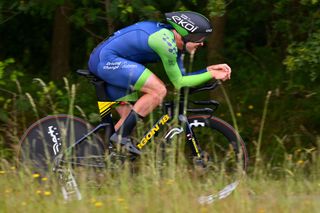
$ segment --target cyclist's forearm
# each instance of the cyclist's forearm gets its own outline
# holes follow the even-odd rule
[[[193,72],[187,73],[184,75],[190,76],[200,74],[207,72],[208,72],[207,68],[199,70]]]
[[[174,86],[174,87],[178,89],[182,87],[190,87],[197,86],[206,82],[213,78],[210,72],[203,72],[205,73],[191,75],[183,76],[182,75],[177,64],[172,64],[168,63],[167,64],[165,59],[162,59],[163,62],[165,70],[170,80]]]
[[[192,75],[184,76],[179,76],[171,77],[170,79],[174,86],[178,89],[182,87],[192,87],[197,86],[206,82],[212,79],[212,77],[210,73],[208,72],[204,72],[204,73]]]

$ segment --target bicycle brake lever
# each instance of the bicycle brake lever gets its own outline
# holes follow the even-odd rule
[[[189,94],[192,94],[207,90],[213,90],[217,88],[221,83],[220,81],[215,81],[215,82],[205,85],[201,87],[191,88],[189,90]]]
[[[199,101],[192,101],[193,104],[200,105],[215,105],[213,106],[217,107],[221,104],[217,101],[213,100],[203,100]]]

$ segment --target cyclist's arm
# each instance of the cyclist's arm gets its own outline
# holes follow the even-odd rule
[[[178,54],[177,58],[177,62],[179,67],[181,71],[181,74],[184,76],[189,75],[187,76],[191,75],[200,74],[208,71],[207,68],[196,71],[191,72],[187,73],[186,72],[183,62],[181,54]]]
[[[191,76],[183,76],[177,62],[177,48],[174,40],[174,36],[172,32],[166,29],[163,29],[151,35],[150,36],[148,42],[150,47],[160,56],[166,72],[170,80],[173,84],[175,88],[187,87],[191,87],[199,85],[211,79],[212,79],[211,73],[207,72],[204,72],[200,74],[196,74]]]

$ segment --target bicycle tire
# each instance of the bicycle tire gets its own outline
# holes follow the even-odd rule
[[[204,180],[204,191],[208,192],[210,189],[207,188],[209,182],[220,185],[214,187],[212,194],[199,197],[199,201],[201,204],[210,203],[216,200],[227,197],[237,186],[244,173],[246,172],[248,165],[248,155],[244,141],[235,129],[231,125],[219,118],[206,115],[193,115],[188,117],[188,121],[190,125],[202,151],[201,155],[204,159],[199,165],[199,158],[195,156],[190,147],[185,145],[184,154],[186,161],[193,169],[188,170],[199,176],[200,180]],[[176,136],[185,137],[182,142],[187,140],[183,133],[181,127],[170,128],[165,137],[166,144],[172,144],[173,140],[177,139]],[[186,142],[186,145],[192,145],[190,142]]]
[[[245,144],[243,140],[239,134],[230,124],[223,120],[219,118],[206,115],[194,115],[188,117],[188,121],[194,132],[197,138],[200,139],[200,146],[202,149],[206,149],[202,146],[200,137],[201,137],[197,131],[198,128],[203,129],[208,128],[213,131],[205,131],[203,136],[207,139],[213,135],[221,134],[219,138],[225,138],[227,143],[232,146],[235,156],[236,163],[241,165],[243,171],[246,171],[248,166],[248,155]],[[209,142],[214,143],[214,139],[211,138]],[[217,144],[221,146],[223,144]],[[218,143],[221,141],[217,141]]]
[[[26,131],[22,137],[19,144],[18,161],[24,166],[26,166],[32,170],[32,172],[36,172],[44,175],[49,172],[53,165],[53,161],[58,154],[62,153],[62,150],[69,146],[82,137],[92,129],[92,126],[83,120],[74,116],[61,114],[59,115],[54,115],[45,117],[32,124]],[[92,163],[93,159],[94,163],[103,161],[104,151],[104,147],[102,139],[97,134],[93,134],[80,144],[75,147],[71,159],[63,159],[68,163],[75,166],[80,165],[84,166]]]

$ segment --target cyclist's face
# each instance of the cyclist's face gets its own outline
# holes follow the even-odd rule
[[[197,49],[198,48],[202,46],[203,46],[203,42],[187,42],[186,44],[186,48],[189,53],[191,54],[195,53],[195,52]]]
[[[174,32],[176,44],[178,49],[181,50],[183,50],[183,47],[184,43],[181,36],[174,30],[173,32]]]
[[[203,42],[205,38],[200,39],[199,41],[195,42],[188,42],[186,43],[186,47],[187,51],[191,54],[192,53],[196,53],[194,52],[198,49],[196,48],[203,46],[204,43]],[[181,36],[174,30],[173,31],[175,35],[175,38],[177,47],[179,50],[183,50],[184,46],[184,42]]]

